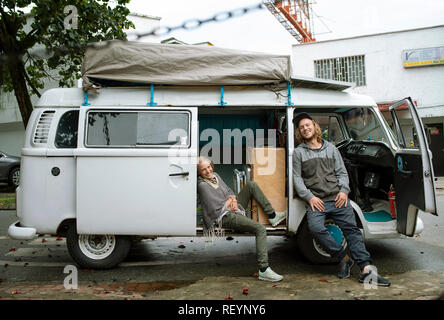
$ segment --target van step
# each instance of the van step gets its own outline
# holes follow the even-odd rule
[[[371,212],[367,212],[363,213],[365,218],[368,222],[388,222],[394,220],[391,216],[392,215],[388,212],[384,210],[378,210],[380,211]]]

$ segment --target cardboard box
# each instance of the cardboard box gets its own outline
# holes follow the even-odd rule
[[[256,182],[272,205],[276,212],[287,210],[287,198],[285,197],[286,169],[285,148],[263,147],[261,148],[249,148],[247,154],[247,160],[251,167],[251,180]],[[270,224],[266,215],[256,201],[253,200],[252,205],[252,219],[258,221],[262,224],[268,225]]]

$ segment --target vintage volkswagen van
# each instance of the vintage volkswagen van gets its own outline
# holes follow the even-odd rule
[[[15,239],[31,239],[40,233],[66,237],[70,255],[81,266],[91,268],[111,268],[124,260],[135,237],[197,236],[202,234],[197,197],[196,158],[204,151],[213,157],[217,171],[235,189],[239,188],[233,173],[243,171],[245,179],[252,179],[250,169],[255,164],[248,159],[248,148],[274,148],[283,150],[283,158],[278,167],[285,172],[277,183],[283,186],[281,194],[288,217],[285,223],[274,228],[263,220],[270,235],[296,235],[300,251],[313,262],[331,262],[332,258],[309,234],[305,217],[305,204],[294,192],[292,174],[292,158],[295,145],[292,121],[294,110],[308,112],[320,123],[325,139],[333,142],[340,150],[349,173],[351,191],[350,195],[357,222],[366,239],[412,236],[424,228],[418,216],[419,210],[436,214],[434,178],[430,152],[424,128],[411,99],[407,98],[390,107],[391,128],[370,97],[346,92],[351,84],[333,81],[294,77],[280,88],[265,85],[199,86],[103,87],[98,94],[87,94],[80,88],[48,90],[42,95],[30,118],[21,160],[21,180],[17,192],[17,221],[9,227],[9,235]],[[328,228],[337,241],[347,246],[340,230],[332,220],[327,220]],[[411,119],[413,130],[408,137],[401,128],[399,117]],[[243,135],[241,140],[223,138],[226,132],[239,132]],[[232,162],[237,147],[241,152],[240,162]],[[245,143],[248,132],[253,134],[253,145]],[[266,182],[269,172],[261,176]],[[260,219],[260,214],[251,218]]]

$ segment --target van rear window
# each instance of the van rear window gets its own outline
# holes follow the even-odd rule
[[[188,148],[190,144],[189,134],[190,120],[189,112],[171,111],[154,111],[123,111],[119,112],[109,111],[90,111],[87,116],[88,122],[88,126],[86,141],[87,146],[108,147],[172,147]]]
[[[69,111],[63,114],[60,119],[57,129],[54,143],[57,148],[77,148],[78,121],[79,117],[79,113],[78,109],[73,111]]]

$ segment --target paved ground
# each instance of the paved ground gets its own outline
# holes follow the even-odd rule
[[[284,281],[277,283],[259,281],[256,274],[244,274],[244,272],[232,272],[224,273],[237,276],[224,276],[212,275],[201,277],[197,281],[192,277],[186,280],[177,280],[167,276],[152,281],[142,281],[143,276],[127,281],[116,279],[96,277],[91,270],[91,277],[84,277],[78,284],[77,289],[65,289],[60,280],[52,281],[13,280],[13,276],[7,276],[15,264],[23,263],[18,256],[14,262],[1,262],[0,267],[0,300],[24,300],[28,299],[57,300],[157,300],[243,300],[331,300],[428,300],[442,298],[444,291],[444,265],[439,268],[440,258],[435,259],[444,246],[442,241],[433,242],[436,233],[441,234],[441,224],[435,223],[432,217],[426,224],[427,230],[431,230],[429,234],[410,240],[423,245],[414,248],[422,252],[403,252],[403,261],[415,261],[416,257],[423,257],[423,261],[416,266],[394,266],[388,271],[383,269],[384,276],[390,279],[393,285],[388,288],[366,288],[357,282],[358,270],[354,267],[352,276],[348,279],[340,280],[334,274],[319,267],[306,265],[302,268],[291,268],[283,269]],[[181,263],[175,270],[183,270],[184,274],[191,274],[193,266]],[[379,246],[382,252],[387,244],[381,240],[377,245],[372,247],[373,252],[378,255],[376,250]],[[45,273],[45,269],[33,268],[32,278],[39,272]],[[48,239],[55,247],[60,242],[56,239]],[[425,264],[429,265],[428,261],[436,267],[423,268]],[[397,241],[406,242],[402,240],[387,240],[391,244]],[[386,261],[384,256],[379,256],[379,261]],[[444,189],[439,189],[439,194],[444,194]],[[85,276],[89,270],[81,270]],[[202,262],[198,262],[204,267],[207,265]],[[126,272],[123,267],[119,272]],[[43,238],[35,241],[43,242]],[[191,244],[186,246],[191,250]]]
[[[6,283],[0,285],[0,299],[64,299],[84,300],[99,299],[120,299],[177,300],[319,300],[425,300],[439,299],[444,299],[444,271],[412,271],[399,274],[392,274],[387,277],[394,283],[389,288],[366,288],[354,278],[344,279],[342,280],[333,275],[319,274],[287,274],[282,282],[274,283],[259,281],[254,274],[247,277],[207,277],[194,283],[184,282],[145,282],[107,283],[85,282],[78,284],[78,288],[67,290],[59,283]],[[422,284],[419,288],[418,283]]]

